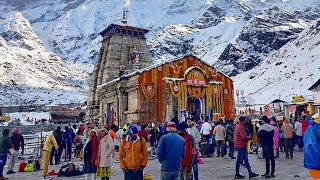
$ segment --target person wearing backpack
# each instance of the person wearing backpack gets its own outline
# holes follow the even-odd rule
[[[134,126],[130,126],[128,130],[128,136],[124,139],[121,142],[119,146],[119,163],[120,167],[123,171],[125,180],[142,180],[143,178],[143,171],[146,166],[147,166],[148,160],[147,144],[144,138],[138,136],[138,128]]]
[[[195,162],[195,157],[193,153],[193,152],[195,148],[194,142],[194,138],[189,134],[186,131],[188,127],[187,123],[183,122],[182,122],[177,125],[177,133],[184,138],[185,146],[185,155],[183,159],[181,161],[180,180],[192,180],[193,178],[192,168]]]
[[[109,180],[109,179],[111,176],[111,167],[112,155],[114,148],[114,144],[112,139],[108,134],[108,130],[106,129],[102,129],[100,135],[100,139],[98,149],[98,156],[97,161],[98,159],[97,166],[98,166],[97,173],[97,177],[101,177],[101,180]]]

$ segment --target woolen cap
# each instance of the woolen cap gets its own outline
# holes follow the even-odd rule
[[[139,133],[138,132],[138,128],[135,126],[131,126],[129,129],[128,134],[130,135]]]

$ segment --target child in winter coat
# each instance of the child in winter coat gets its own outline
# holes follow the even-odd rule
[[[278,152],[279,150],[279,144],[280,138],[279,131],[278,127],[277,127],[275,122],[274,121],[270,121],[270,125],[272,125],[274,129],[274,134],[273,141],[274,143],[273,148],[274,150],[274,154],[276,154],[275,158],[279,158]]]

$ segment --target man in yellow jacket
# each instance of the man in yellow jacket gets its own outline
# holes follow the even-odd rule
[[[47,136],[46,140],[44,144],[43,151],[43,160],[42,158],[43,164],[43,177],[45,180],[50,179],[48,175],[48,167],[49,163],[50,153],[52,151],[53,145],[55,148],[55,153],[56,153],[60,152],[58,150],[59,147],[56,141],[56,137],[58,137],[59,133],[58,131],[54,131],[54,132]]]
[[[133,126],[131,126],[128,130],[128,136],[124,139],[121,142],[119,146],[119,160],[120,168],[123,170],[124,174],[124,179],[127,180],[143,180],[143,169],[147,166],[148,158],[147,146],[146,141],[142,138],[138,136],[138,131],[137,127]]]

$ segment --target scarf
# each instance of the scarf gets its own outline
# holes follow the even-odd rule
[[[100,164],[101,150],[101,143],[104,139],[105,136],[102,137],[102,135],[99,139],[98,152],[97,157],[98,155],[97,159],[96,163],[98,164],[96,164],[98,168]]]
[[[92,164],[96,164],[97,156],[98,144],[97,140],[97,136],[95,135],[91,137],[91,148],[92,152],[91,159]]]

